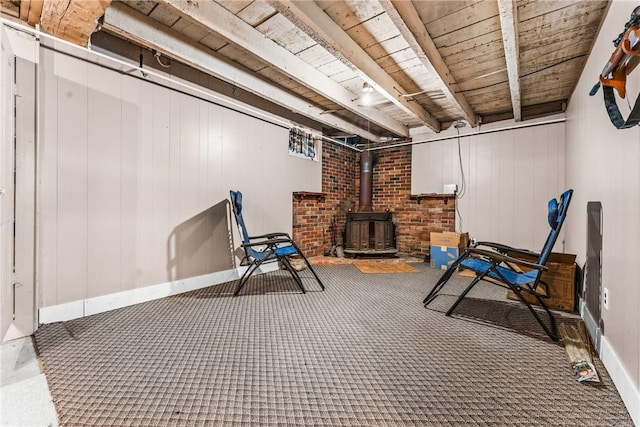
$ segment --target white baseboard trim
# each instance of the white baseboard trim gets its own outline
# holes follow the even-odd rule
[[[46,324],[55,322],[72,320],[78,318],[84,317],[84,300],[74,301],[53,306],[43,307],[38,310],[38,324]]]
[[[243,272],[244,269],[232,269],[165,283],[115,293],[52,306],[39,308],[39,324],[44,324],[75,319],[124,307],[161,298],[227,282],[238,279]],[[265,268],[260,272],[266,272]]]
[[[120,308],[157,299],[236,280],[246,271],[247,267],[227,270],[170,282],[115,293],[41,308],[37,311],[39,316],[38,323],[43,324],[71,320]],[[260,274],[279,269],[278,263],[269,263],[261,266],[254,274]]]
[[[612,379],[635,425],[640,427],[640,390],[635,386],[633,381],[627,370],[623,366],[616,352],[607,338],[602,332],[597,322],[588,309],[584,301],[580,301],[580,313],[591,336],[600,358]]]
[[[599,350],[600,357],[615,385],[630,414],[633,421],[636,426],[640,426],[640,390],[635,386],[633,381],[627,370],[623,366],[618,356],[606,336],[602,336],[601,343],[601,347]]]

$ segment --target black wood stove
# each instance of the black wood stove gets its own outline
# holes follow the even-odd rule
[[[374,212],[372,206],[372,170],[376,162],[375,154],[367,150],[361,153],[360,166],[361,166],[360,187],[359,208],[357,212],[350,212],[346,213],[345,238],[345,253],[351,255],[392,255],[397,253],[395,238],[395,226],[392,219],[392,213],[388,211],[382,212]]]

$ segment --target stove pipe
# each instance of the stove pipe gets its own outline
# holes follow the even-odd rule
[[[373,212],[372,203],[372,169],[377,163],[377,155],[367,149],[360,154],[360,184],[359,207],[358,212]]]

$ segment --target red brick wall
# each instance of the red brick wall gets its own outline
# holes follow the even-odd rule
[[[372,204],[375,211],[381,211],[388,210],[393,212],[393,219],[396,226],[396,242],[399,252],[417,255],[425,255],[429,254],[430,240],[429,233],[433,231],[455,231],[455,201],[454,197],[423,198],[419,200],[415,197],[411,198],[411,168],[412,146],[407,146],[376,151],[379,160],[373,170],[373,197]],[[356,192],[359,192],[359,179],[356,179]],[[359,177],[359,164],[356,164],[356,170]]]
[[[355,184],[356,170],[358,159],[358,153],[352,150],[332,144],[323,144],[323,168],[322,187],[323,191],[327,196],[326,203],[335,218],[340,234],[344,229],[344,224],[346,220],[346,213],[350,210],[355,210],[357,202],[358,196],[355,189]]]
[[[333,245],[334,235],[341,239],[347,211],[353,208],[357,198],[354,188],[354,182],[357,153],[352,150],[334,144],[324,143],[322,149],[322,194],[294,193],[293,198],[293,238],[308,257],[322,255],[329,252]]]
[[[391,210],[396,228],[396,241],[399,252],[417,255],[428,255],[430,243],[429,233],[433,231],[455,231],[455,201],[453,197],[421,198],[411,197],[411,146],[376,151],[379,163],[373,168],[373,196],[372,203],[375,211]],[[323,143],[322,194],[296,193],[293,197],[293,238],[300,246],[307,256],[317,256],[328,252],[333,244],[332,229],[335,221],[337,234],[341,240],[345,223],[346,213],[350,209],[357,210],[359,190],[359,154],[346,148]]]
[[[293,239],[298,245],[307,257],[311,257],[325,254],[327,235],[326,229],[329,222],[329,217],[326,207],[326,196],[322,193],[293,193]]]
[[[397,229],[397,243],[399,251],[416,255],[426,255],[429,253],[430,241],[430,232],[451,231],[455,231],[455,199],[451,198],[426,198],[419,201],[415,199],[410,200],[403,206],[394,207],[394,218]]]

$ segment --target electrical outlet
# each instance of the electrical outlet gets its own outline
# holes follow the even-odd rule
[[[609,293],[608,288],[604,287],[602,293],[602,304],[604,308],[608,310],[609,300]]]

